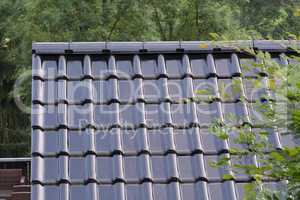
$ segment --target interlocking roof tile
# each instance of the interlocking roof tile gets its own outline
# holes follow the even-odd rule
[[[282,55],[288,51],[289,42],[255,41],[241,41],[228,43],[200,42],[129,42],[63,43],[33,43],[32,115],[32,200],[59,200],[98,200],[103,199],[126,200],[187,200],[219,200],[244,199],[244,185],[252,179],[241,172],[233,172],[230,167],[214,168],[210,164],[224,156],[230,158],[231,165],[239,161],[235,156],[229,154],[230,147],[244,147],[234,143],[238,133],[232,131],[227,140],[221,140],[210,132],[209,127],[216,121],[237,126],[249,124],[249,132],[269,132],[268,137],[272,148],[280,149],[286,146],[299,146],[299,141],[293,138],[291,134],[285,133],[277,128],[265,127],[266,122],[256,103],[278,100],[268,86],[268,74],[261,69],[255,68],[252,64],[259,61],[249,55],[237,51],[235,47],[251,47],[271,52],[274,61],[284,66],[293,61],[286,61]],[[282,186],[281,182],[266,180],[272,189]],[[259,165],[255,157],[246,158],[241,162]],[[233,174],[233,180],[224,180],[223,174]],[[280,107],[284,108],[283,101]]]

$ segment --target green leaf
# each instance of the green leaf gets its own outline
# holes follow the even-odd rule
[[[224,174],[223,176],[223,180],[232,180],[235,178],[230,174]]]
[[[286,159],[278,152],[271,152],[270,154],[271,158],[276,159],[278,161],[283,161]]]

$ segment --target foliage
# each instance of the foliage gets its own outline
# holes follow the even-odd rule
[[[244,174],[248,174],[254,181],[246,186],[246,199],[300,199],[300,147],[284,147],[281,149],[275,149],[269,141],[270,132],[264,131],[254,132],[248,124],[239,127],[233,126],[234,122],[225,124],[220,121],[216,121],[210,128],[210,132],[217,136],[220,140],[228,140],[230,137],[230,133],[236,133],[233,142],[241,146],[241,148],[231,148],[229,152],[231,156],[239,158],[237,163],[229,163],[230,159],[228,156],[221,158],[218,162],[212,163],[216,167],[222,167],[226,165],[231,169],[233,173],[238,173],[241,169]],[[273,59],[269,53],[261,52],[257,52],[250,50],[253,54],[258,62],[252,65],[253,68],[257,68],[264,71],[268,74],[268,82],[270,93],[276,96],[274,100],[268,95],[265,101],[256,104],[260,112],[264,117],[264,126],[269,127],[273,127],[292,133],[295,138],[299,137],[300,119],[299,95],[300,83],[299,75],[300,65],[299,52],[295,49],[295,53],[281,59],[285,60],[289,60],[289,64],[285,66],[280,65]],[[284,181],[282,188],[277,191],[273,191],[264,186],[264,179],[267,178]],[[225,174],[223,178],[225,180],[233,179],[235,175],[229,174]],[[253,158],[260,164],[254,163],[246,163],[242,161]],[[260,88],[260,84],[255,84],[256,88]]]

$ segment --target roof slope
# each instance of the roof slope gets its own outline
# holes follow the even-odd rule
[[[217,200],[243,199],[243,185],[251,180],[243,174],[235,174],[235,180],[223,180],[223,175],[231,172],[228,168],[216,169],[208,164],[223,155],[229,156],[228,151],[233,145],[234,132],[229,140],[221,141],[208,132],[208,128],[215,119],[220,119],[229,124],[229,112],[238,118],[233,125],[251,124],[253,132],[263,129],[270,132],[269,138],[276,149],[286,145],[296,145],[291,135],[282,135],[275,129],[262,127],[264,123],[262,115],[255,108],[255,102],[262,100],[267,95],[272,96],[267,86],[267,74],[254,68],[244,67],[256,61],[250,56],[236,52],[234,46],[226,47],[219,43],[197,42],[156,42],[150,43],[135,42],[131,43],[33,43],[32,125],[32,200],[58,199],[63,200],[98,200],[103,199],[126,200],[167,200],[194,200],[198,199]],[[271,52],[274,60],[283,65],[289,63],[280,56],[289,50],[280,44],[289,44],[288,40],[278,43],[266,41],[241,41],[232,45],[246,47],[253,47]],[[255,89],[251,83],[259,77],[262,83],[260,89]],[[279,183],[268,181],[271,188],[281,187]],[[244,162],[258,163],[254,158]],[[237,93],[233,91],[236,86],[240,88]],[[231,155],[231,162],[235,162],[235,158]]]

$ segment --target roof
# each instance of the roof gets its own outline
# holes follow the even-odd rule
[[[251,56],[237,51],[236,47],[251,47],[272,52],[273,60],[285,66],[289,62],[281,55],[290,52],[290,41],[241,41],[231,42],[232,46],[225,46],[220,42],[142,42],[56,43],[33,43],[32,115],[32,200],[58,199],[63,200],[99,200],[103,199],[126,200],[168,200],[194,200],[198,199],[221,200],[242,199],[244,194],[243,186],[252,179],[242,174],[234,173],[234,180],[223,180],[223,174],[232,173],[229,168],[212,168],[209,163],[216,160],[222,155],[230,156],[231,162],[236,162],[236,158],[229,155],[228,150],[235,145],[233,141],[236,133],[231,133],[229,139],[224,141],[209,133],[208,128],[216,118],[235,125],[250,124],[252,131],[265,130],[269,132],[269,139],[275,148],[281,148],[286,145],[291,146],[298,144],[290,134],[282,134],[276,128],[263,128],[264,123],[261,113],[255,109],[255,102],[263,100],[265,95],[272,96],[267,85],[267,74],[254,68],[243,67],[256,61]],[[274,190],[282,184],[268,179],[267,185]],[[251,80],[261,80],[261,88],[255,89],[251,84]],[[238,118],[232,123],[228,116],[229,112]],[[254,157],[244,162],[259,163]],[[234,81],[240,89],[237,94],[234,90]]]

